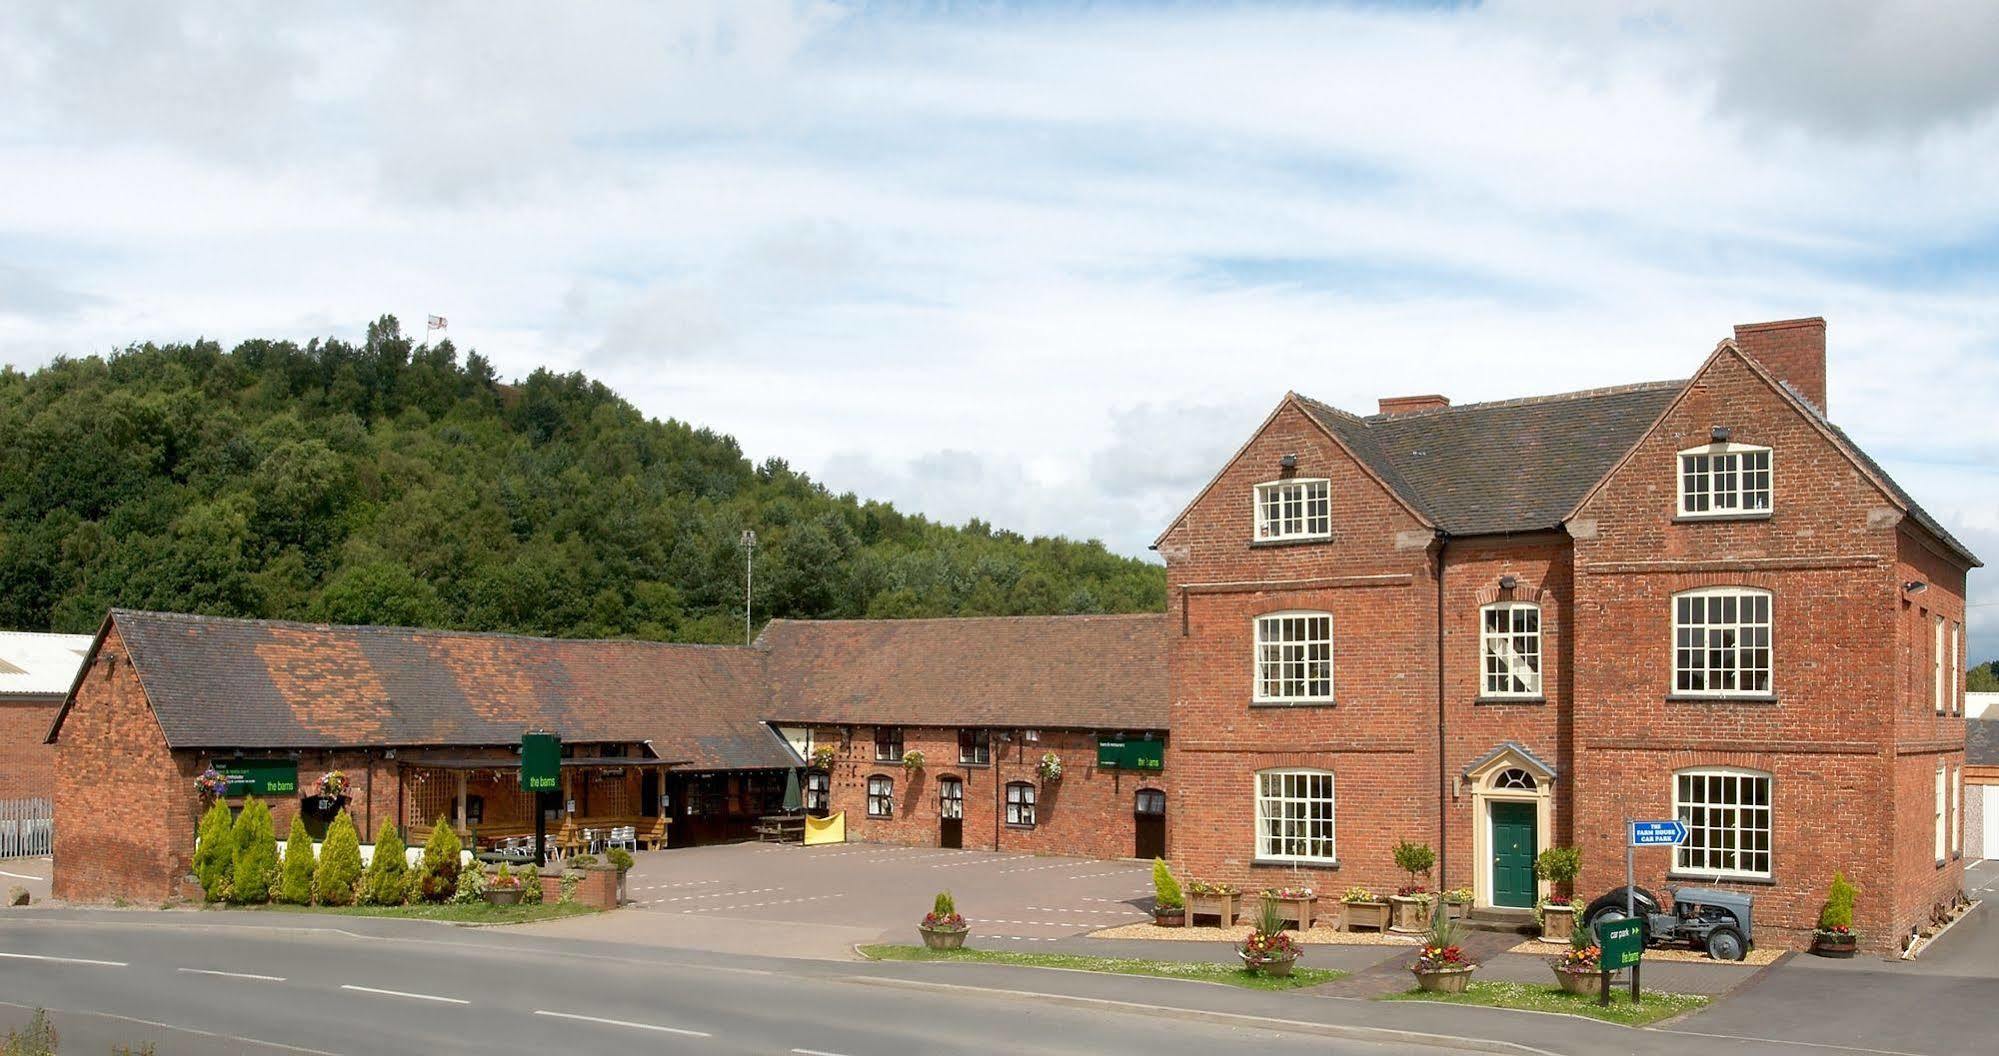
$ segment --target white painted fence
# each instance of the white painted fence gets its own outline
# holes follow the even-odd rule
[[[52,854],[53,824],[53,801],[44,797],[13,800],[0,800],[0,858],[42,856]]]

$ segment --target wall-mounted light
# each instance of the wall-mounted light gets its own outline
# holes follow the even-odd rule
[[[1294,453],[1283,455],[1280,459],[1280,466],[1284,469],[1296,469],[1298,462],[1298,456]]]
[[[1730,440],[1732,433],[1730,427],[1722,425],[1716,425],[1711,427],[1710,435],[1713,442],[1720,443],[1726,442]]]
[[[1508,590],[1512,590],[1516,588],[1518,584],[1517,577],[1511,574],[1501,575],[1499,582],[1500,589]]]
[[[1929,584],[1924,581],[1910,581],[1904,584],[1904,590],[1910,594],[1915,594],[1923,592],[1928,588]]]

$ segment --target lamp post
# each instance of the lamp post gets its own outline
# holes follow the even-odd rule
[[[752,627],[751,604],[752,564],[753,554],[756,543],[756,533],[752,530],[746,529],[741,532],[740,541],[745,557],[745,645],[751,645]]]

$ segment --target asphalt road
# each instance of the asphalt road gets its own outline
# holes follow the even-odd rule
[[[891,981],[781,972],[699,955],[673,961],[570,954],[440,930],[416,940],[286,927],[0,919],[0,1027],[18,1026],[36,1005],[53,1010],[65,1056],[151,1041],[160,1053],[535,1053],[619,1050],[857,1056],[925,1053],[1206,1053],[1242,1045],[1263,1053],[1414,1054],[1431,1049],[1074,1007],[1029,998],[897,985]]]

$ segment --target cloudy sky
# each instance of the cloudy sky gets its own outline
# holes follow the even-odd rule
[[[353,336],[377,313],[448,315],[451,335],[516,375],[541,365],[599,376],[648,411],[730,431],[753,457],[782,456],[826,482],[957,522],[974,515],[1024,531],[1092,537],[1137,554],[1288,388],[1361,411],[1383,395],[1439,390],[1461,402],[1686,375],[1735,323],[1821,313],[1831,321],[1830,411],[1925,502],[1985,555],[1999,560],[1999,62],[1999,4],[1822,0],[1806,3],[1347,5],[669,3],[496,4],[162,4],[8,3],[0,17],[0,360],[24,367],[146,339]],[[1999,656],[1999,591],[1973,598],[1976,656]]]

